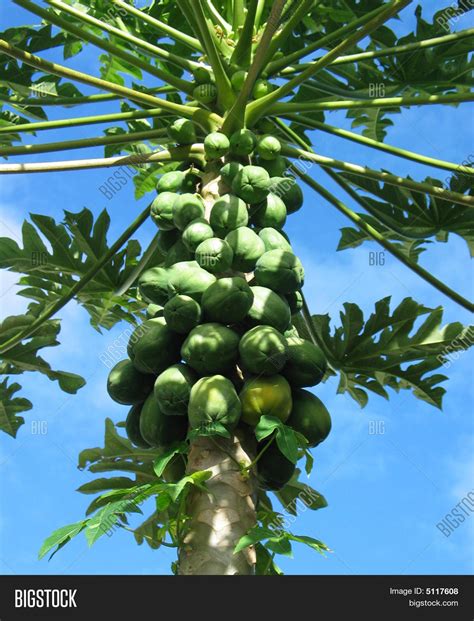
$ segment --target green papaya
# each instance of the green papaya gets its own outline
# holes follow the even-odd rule
[[[265,250],[268,251],[278,249],[289,252],[292,252],[292,248],[284,233],[275,229],[271,227],[265,227],[260,230],[258,234],[260,238],[264,242]]]
[[[190,297],[185,295],[175,295],[164,305],[163,314],[166,322],[170,329],[180,334],[186,334],[199,324],[201,317],[201,308],[197,301]]]
[[[170,249],[166,255],[165,260],[165,267],[173,267],[176,263],[188,261],[192,259],[192,254],[188,248],[187,248],[182,239],[178,239],[176,242]]]
[[[198,194],[185,193],[176,197],[173,208],[173,218],[174,224],[178,229],[183,230],[193,221],[204,216],[205,212],[203,200]]]
[[[251,308],[249,310],[246,320],[250,325],[256,325],[263,324],[272,326],[282,333],[288,328],[291,318],[290,308],[286,300],[276,293],[267,287],[255,286],[251,286],[250,288],[254,296]]]
[[[150,209],[150,215],[155,224],[162,230],[167,230],[175,228],[175,225],[173,219],[173,214],[174,204],[177,197],[177,194],[170,192],[162,192],[152,202]]]
[[[230,231],[248,224],[248,212],[247,207],[243,200],[232,194],[226,194],[217,199],[212,207],[210,215],[210,224],[217,235],[224,238]]]
[[[182,241],[189,251],[194,252],[201,243],[207,239],[214,237],[214,231],[208,222],[203,218],[198,218],[187,225],[182,234]]]
[[[246,129],[242,129],[233,133],[230,138],[230,153],[234,155],[241,156],[246,156],[250,155],[253,151],[257,143],[256,135],[250,130]]]
[[[231,79],[231,84],[233,88],[237,93],[241,90],[246,79],[248,74],[247,71],[243,70],[239,70],[232,74]]]
[[[282,199],[274,194],[270,193],[264,200],[253,208],[251,212],[251,221],[255,226],[264,228],[269,227],[277,229],[281,229],[285,224],[287,216],[287,212],[285,204]]]
[[[229,232],[225,238],[232,250],[233,254],[232,269],[243,272],[251,272],[255,268],[256,262],[265,251],[265,247],[263,242],[257,234],[251,229],[247,227],[241,227]]]
[[[180,191],[182,187],[185,177],[185,173],[182,171],[177,170],[177,171],[168,172],[160,176],[156,186],[157,193],[161,193],[167,191],[175,193]]]
[[[204,269],[211,273],[215,274],[227,271],[231,267],[233,259],[233,250],[225,239],[215,238],[211,238],[202,242],[197,248],[195,253],[195,257],[199,265]]]
[[[287,422],[287,424],[307,438],[310,447],[315,447],[327,438],[331,429],[331,419],[327,409],[320,399],[310,392],[303,389],[296,389],[293,393],[293,405],[291,415]]]
[[[160,408],[165,415],[173,416],[175,415],[186,416],[190,396],[190,392],[192,387],[198,379],[196,373],[187,365],[180,363],[169,367],[158,376],[154,385],[154,392],[155,398]]]
[[[224,278],[220,278],[205,291],[202,297],[202,309],[206,318],[213,322],[232,323],[241,321],[247,314],[253,302],[253,294],[247,282],[242,277],[228,277]]]
[[[215,85],[211,83],[206,83],[196,86],[193,90],[193,96],[197,101],[201,103],[206,104],[212,103],[216,99],[217,95],[217,89]]]
[[[257,143],[256,150],[260,158],[264,160],[274,160],[280,155],[281,149],[281,144],[279,140],[275,137],[271,135],[267,135],[260,138]]]
[[[125,431],[128,438],[132,444],[140,448],[147,449],[151,447],[144,439],[140,432],[140,416],[142,408],[142,404],[133,405],[129,411],[125,423]]]
[[[242,407],[242,420],[249,425],[256,426],[262,416],[274,416],[284,422],[289,418],[292,407],[292,400],[291,389],[286,379],[279,374],[266,377],[260,376],[247,379],[239,395]]]
[[[255,270],[255,280],[258,285],[268,287],[280,293],[291,293],[301,288],[304,282],[304,270],[300,260],[293,253],[280,250],[271,250],[263,254],[257,262]]]
[[[231,186],[233,180],[237,173],[243,168],[243,164],[239,162],[234,161],[230,161],[223,165],[220,169],[220,174],[223,181],[229,186]]]
[[[163,312],[164,308],[162,305],[156,304],[149,304],[147,307],[146,312],[147,318],[151,318],[161,316],[163,316]]]
[[[285,295],[289,305],[292,315],[299,313],[303,308],[304,304],[303,297],[301,291],[296,291]]]
[[[218,132],[212,132],[208,134],[204,140],[204,149],[207,159],[218,159],[222,157],[228,153],[230,148],[230,142],[228,138],[225,134]]]
[[[140,414],[140,432],[143,438],[150,446],[155,448],[164,449],[173,443],[184,440],[187,434],[188,423],[186,417],[180,416],[168,416],[163,413],[153,393],[152,392],[143,405]]]
[[[175,229],[171,229],[167,230],[160,230],[157,235],[157,246],[159,250],[162,254],[166,255],[172,247],[179,239],[180,236],[178,231]]]
[[[266,80],[262,79],[258,79],[255,83],[252,92],[254,99],[259,99],[267,95],[273,91],[273,85]]]
[[[110,397],[118,403],[125,405],[132,405],[144,402],[151,390],[154,380],[154,376],[144,374],[138,371],[134,366],[131,361],[127,359],[119,362],[112,368],[108,376],[107,385],[107,390]]]
[[[222,375],[214,375],[204,377],[197,381],[191,389],[188,411],[189,422],[191,427],[195,429],[205,429],[207,424],[218,423],[224,426],[228,431],[232,431],[236,427],[241,415],[241,406],[239,398],[231,381]]]
[[[204,84],[212,82],[212,75],[210,70],[206,67],[202,66],[197,66],[193,71],[193,77],[197,84]]]
[[[270,446],[262,453],[257,465],[258,473],[260,484],[264,489],[276,491],[282,488],[290,480],[294,473],[296,467],[280,450],[277,445],[275,440],[269,440],[267,438],[258,445],[257,450],[262,451],[269,441],[271,442]]]
[[[168,290],[169,270],[161,267],[155,267],[145,270],[140,276],[138,282],[139,291],[143,299],[150,303],[161,305],[165,304],[168,298]]]
[[[170,138],[180,145],[186,145],[195,143],[197,139],[194,124],[189,119],[179,118],[172,123],[168,128],[167,131]]]
[[[269,193],[270,183],[270,177],[267,171],[262,167],[251,165],[245,166],[236,174],[232,183],[232,189],[233,193],[240,197],[244,202],[251,204],[259,203],[265,199]]]
[[[230,329],[218,323],[206,323],[198,326],[191,331],[184,342],[181,351],[181,355],[184,361],[190,365],[194,370],[203,375],[213,374],[224,371],[231,368],[237,362],[239,337],[237,333]]]
[[[272,160],[259,159],[258,165],[264,168],[269,174],[271,178],[280,177],[285,173],[288,167],[288,161],[283,156],[279,156]]]
[[[185,295],[194,299],[200,304],[202,293],[216,280],[215,276],[200,267],[196,263],[196,267],[189,267],[185,261],[185,265],[184,269],[176,269],[176,265],[180,265],[179,263],[173,266],[168,282],[168,292],[169,298],[175,295]]]
[[[180,191],[188,193],[195,193],[197,186],[201,181],[201,177],[196,173],[191,170],[187,170],[184,177]]]
[[[285,365],[287,352],[287,346],[286,341],[282,334],[272,327],[265,325],[261,325],[253,328],[244,334],[240,341],[239,346],[240,359],[245,370],[256,375],[274,375],[280,372]]]
[[[169,366],[180,360],[180,347],[183,340],[167,326],[164,317],[156,317],[158,318],[148,319],[135,329],[130,338],[127,350],[135,368],[142,373],[159,374]]]
[[[284,368],[281,373],[286,377],[293,387],[309,387],[320,383],[323,378],[327,368],[327,361],[321,349],[311,342],[305,339],[291,337],[287,339],[287,360]]]
[[[302,207],[304,198],[302,190],[294,177],[290,176],[281,177],[277,176],[271,178],[271,192],[279,196],[283,201],[286,207],[288,215],[297,211]]]

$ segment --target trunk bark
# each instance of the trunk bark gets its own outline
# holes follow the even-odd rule
[[[257,484],[253,470],[242,475],[240,464],[248,466],[255,457],[256,443],[252,434],[238,430],[230,439],[219,437],[199,437],[191,443],[187,469],[188,474],[201,470],[210,470],[213,476],[206,481],[207,492],[194,488],[189,493],[186,504],[187,520],[179,553],[179,575],[252,575],[255,570],[256,557],[255,548],[251,546],[234,555],[233,551],[238,541],[256,522]],[[210,211],[215,200],[229,189],[222,186],[216,167],[210,166],[203,177],[201,194],[206,206],[206,218],[209,219]]]
[[[233,551],[238,541],[256,522],[256,490],[255,477],[251,472],[249,477],[242,476],[239,462],[249,466],[255,453],[251,437],[246,438],[239,432],[230,439],[201,437],[195,440],[192,444],[188,458],[188,474],[200,470],[210,470],[213,476],[206,481],[208,492],[193,488],[188,497],[186,509],[189,519],[185,528],[185,533],[179,555],[179,575],[250,575],[254,573],[256,558],[255,549],[251,546],[234,555]]]

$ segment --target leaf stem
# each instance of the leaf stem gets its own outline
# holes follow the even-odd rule
[[[426,156],[401,148],[396,147],[367,137],[353,132],[315,121],[308,117],[300,116],[294,116],[288,117],[292,122],[316,129],[380,150],[402,158],[408,159],[428,165],[447,170],[458,172],[465,174],[474,174],[474,168],[460,165],[455,163],[437,159]]]
[[[282,148],[282,154],[293,158],[310,161],[314,162],[323,166],[327,166],[348,172],[356,175],[378,180],[398,187],[404,187],[414,191],[419,192],[464,205],[474,207],[474,197],[437,187],[425,182],[417,182],[407,178],[394,175],[390,173],[378,171],[370,168],[323,156],[300,149],[290,147],[284,145]]]
[[[80,292],[113,257],[146,220],[149,217],[150,209],[149,205],[131,224],[108,250],[86,273],[79,281],[77,281],[67,294],[63,296],[42,313],[33,323],[23,330],[0,345],[0,352],[2,354],[11,349],[25,339],[31,336],[48,320],[60,310]]]
[[[251,61],[252,47],[258,0],[250,0],[250,2],[244,24],[235,48],[230,60],[231,63],[239,66],[248,67]]]

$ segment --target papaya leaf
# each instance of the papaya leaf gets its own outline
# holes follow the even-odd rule
[[[275,564],[273,558],[274,554],[270,554],[267,548],[262,543],[258,543],[255,545],[256,557],[256,575],[283,575],[283,573],[279,567]]]
[[[395,124],[387,115],[401,112],[399,107],[390,107],[388,108],[361,108],[347,111],[347,117],[352,120],[351,128],[363,127],[362,134],[367,137],[382,143],[387,134],[387,129]]]
[[[74,537],[80,533],[86,526],[88,520],[83,520],[72,524],[64,526],[54,531],[44,542],[38,554],[38,559],[40,560],[49,552],[54,548],[55,548],[50,557],[49,560],[65,545]]]
[[[301,471],[297,468],[290,481],[282,488],[274,493],[284,508],[286,512],[292,515],[297,515],[298,504],[312,510],[316,510],[327,507],[327,502],[323,495],[322,495],[307,484],[298,480]]]
[[[15,438],[20,426],[24,424],[24,418],[17,415],[21,412],[32,409],[32,404],[28,399],[12,396],[22,388],[18,383],[8,384],[8,378],[5,378],[0,384],[0,430]]]
[[[315,335],[330,364],[339,374],[338,393],[347,393],[363,407],[367,404],[369,391],[388,399],[388,388],[398,392],[402,390],[411,390],[414,396],[440,409],[445,389],[438,385],[448,378],[437,371],[449,360],[449,354],[468,349],[473,343],[473,327],[464,327],[459,321],[441,326],[443,311],[442,307],[431,309],[419,304],[410,298],[405,298],[394,310],[390,311],[390,296],[376,302],[374,311],[367,320],[358,306],[353,303],[344,303],[344,311],[340,312],[341,325],[331,331],[329,315],[314,315],[312,319]],[[304,323],[300,318],[295,318],[297,329],[307,333]]]
[[[172,446],[162,454],[158,458],[154,463],[154,471],[157,476],[161,477],[166,467],[176,454],[182,454],[186,453],[188,447],[186,443],[182,442]]]
[[[259,442],[265,438],[271,435],[275,430],[280,428],[283,424],[278,418],[270,416],[264,415],[260,419],[254,431],[256,437]]]

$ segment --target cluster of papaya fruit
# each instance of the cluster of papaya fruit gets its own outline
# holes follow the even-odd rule
[[[220,132],[209,133],[204,139],[205,171],[215,170],[219,183],[219,197],[210,204],[201,196],[203,172],[194,167],[162,174],[157,185],[158,194],[151,206],[151,216],[159,229],[159,246],[166,257],[164,265],[148,268],[139,278],[138,287],[142,299],[148,303],[148,319],[136,328],[129,340],[128,359],[120,362],[111,370],[108,381],[108,392],[115,401],[132,406],[126,421],[126,430],[131,442],[140,447],[164,448],[185,438],[189,428],[203,431],[217,425],[231,433],[239,426],[256,426],[263,415],[276,417],[303,435],[311,448],[326,439],[331,427],[330,415],[321,400],[306,389],[320,383],[326,371],[326,359],[318,346],[300,337],[292,322],[292,316],[300,312],[303,304],[304,269],[282,229],[288,214],[297,211],[303,204],[303,192],[287,169],[288,162],[280,155],[281,143],[272,135],[257,136],[245,128],[228,137]],[[267,489],[280,489],[291,477],[295,468],[273,441],[257,460],[260,485]],[[197,141],[192,121],[179,119],[168,128],[169,134],[179,146]]]

